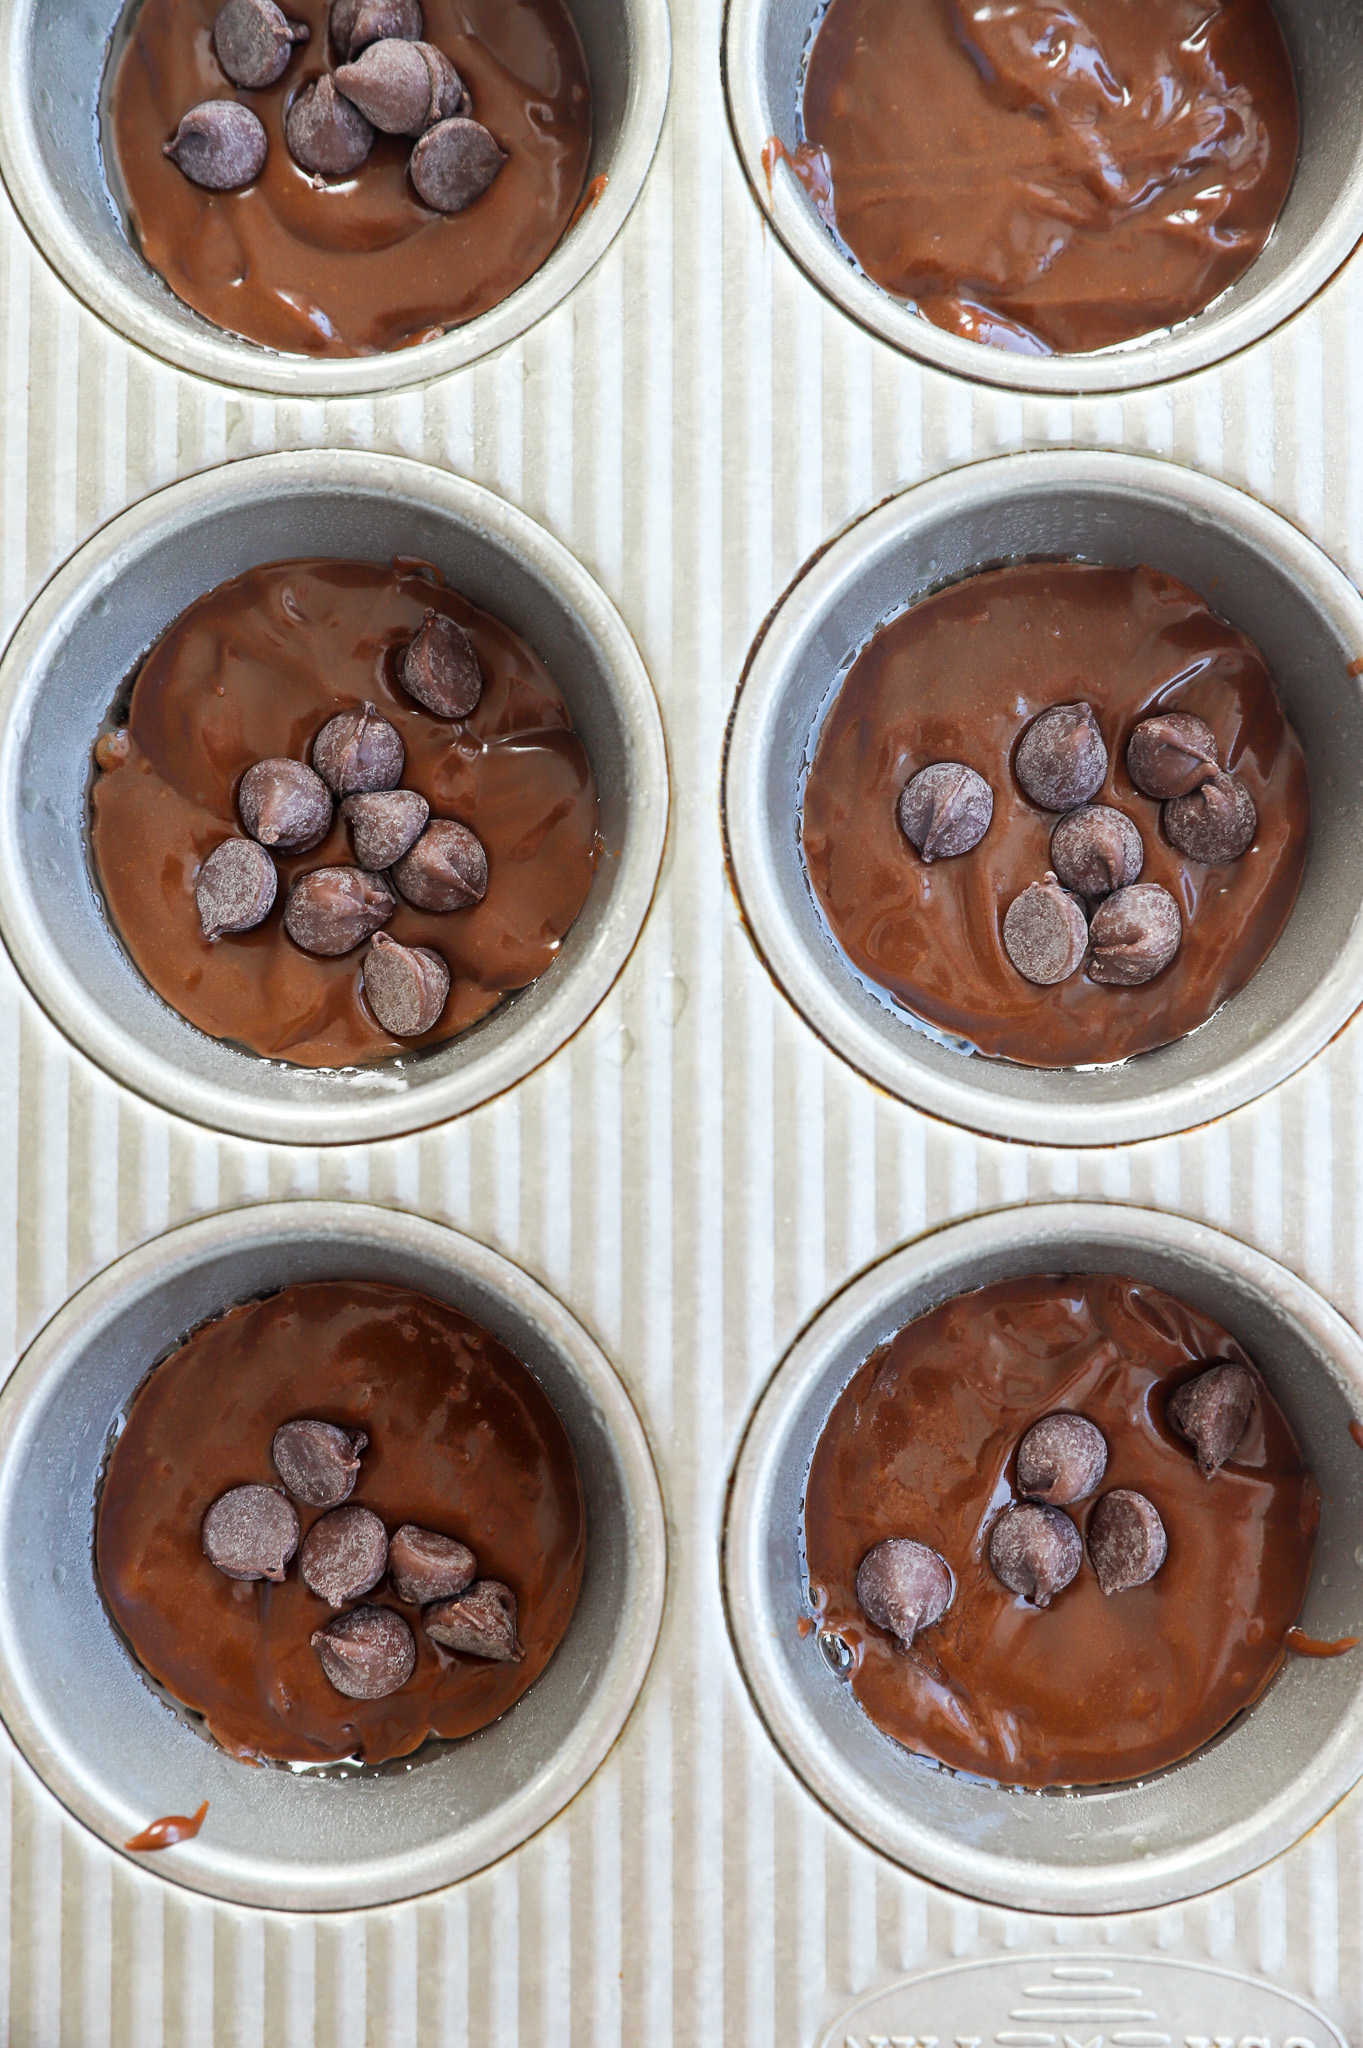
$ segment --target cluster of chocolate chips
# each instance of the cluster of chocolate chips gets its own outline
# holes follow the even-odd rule
[[[1016,750],[1012,772],[1027,798],[1043,810],[1061,813],[1050,841],[1051,870],[1010,902],[1003,924],[1003,944],[1018,974],[1042,987],[1063,982],[1085,965],[1091,981],[1114,986],[1137,986],[1151,980],[1173,961],[1183,938],[1178,902],[1163,886],[1139,881],[1145,857],[1141,834],[1130,818],[1114,806],[1093,802],[1107,776],[1109,754],[1091,705],[1081,702],[1051,707],[1027,725]],[[1173,711],[1148,717],[1135,728],[1126,751],[1128,773],[1140,793],[1160,803],[1164,837],[1186,858],[1206,864],[1228,864],[1247,852],[1257,829],[1256,804],[1241,780],[1223,771],[1211,727],[1190,712]],[[900,827],[925,861],[966,854],[980,843],[993,817],[993,792],[979,773],[963,764],[941,761],[918,772],[899,796]]]
[[[289,154],[321,190],[327,176],[348,177],[360,168],[372,149],[376,131],[415,139],[408,171],[422,202],[440,213],[459,213],[489,187],[507,159],[490,132],[472,117],[469,92],[448,58],[424,37],[420,0],[332,0],[328,28],[341,65],[306,82],[290,99],[283,124]],[[252,183],[262,171],[269,148],[266,129],[254,110],[237,100],[212,98],[186,112],[164,152],[192,182],[211,190],[234,190]],[[266,88],[280,80],[297,46],[310,39],[307,25],[288,20],[274,0],[225,0],[214,21],[213,43],[218,62],[235,85],[247,90]]]
[[[421,1609],[421,1626],[438,1650],[496,1661],[520,1661],[515,1595],[503,1582],[478,1578],[475,1554],[457,1538],[405,1523],[389,1537],[381,1519],[365,1506],[346,1504],[355,1484],[367,1435],[309,1418],[285,1424],[273,1435],[272,1458],[283,1487],[244,1483],[218,1496],[203,1518],[202,1551],[217,1569],[232,1579],[282,1581],[297,1550],[300,1575],[310,1591],[339,1613],[309,1639],[328,1680],[340,1692],[354,1699],[381,1699],[401,1689],[415,1669],[417,1649],[411,1624],[392,1607],[361,1603],[386,1573],[397,1600]],[[299,1520],[293,1501],[325,1510],[311,1526],[299,1552]]]
[[[196,895],[203,933],[208,940],[253,929],[269,915],[279,881],[271,852],[299,854],[319,844],[331,829],[335,798],[349,827],[356,865],[320,867],[294,881],[285,904],[283,926],[292,942],[313,955],[336,957],[371,939],[362,968],[363,992],[379,1024],[394,1037],[415,1037],[435,1027],[449,994],[450,976],[446,962],[430,947],[404,947],[380,931],[398,908],[398,896],[425,912],[450,913],[475,905],[487,893],[488,867],[484,846],[465,824],[431,817],[425,797],[398,787],[406,759],[398,731],[367,704],[330,718],[312,742],[311,765],[289,758],[267,758],[248,768],[238,788],[238,811],[248,837],[225,839],[208,854],[198,874]],[[426,709],[449,720],[467,717],[477,704],[483,684],[474,649],[460,626],[430,608],[398,664],[403,687]]]
[[[1021,1437],[1016,1456],[1016,1499],[996,1517],[989,1532],[988,1555],[994,1574],[1009,1591],[1042,1609],[1074,1580],[1082,1565],[1085,1548],[1102,1592],[1110,1596],[1150,1582],[1166,1560],[1167,1536],[1158,1510],[1144,1494],[1129,1488],[1114,1488],[1097,1500],[1089,1517],[1085,1539],[1067,1510],[1090,1498],[1101,1485],[1107,1467],[1108,1447],[1100,1430],[1084,1416],[1058,1411],[1039,1420]],[[876,1544],[861,1561],[856,1580],[856,1597],[865,1617],[909,1647],[917,1633],[941,1620],[955,1591],[950,1569],[939,1553],[915,1539],[893,1537]],[[1168,1400],[1165,1413],[1172,1429],[1192,1445],[1202,1474],[1210,1479],[1231,1456],[1243,1437],[1257,1398],[1253,1373],[1239,1363],[1215,1364],[1181,1386]]]

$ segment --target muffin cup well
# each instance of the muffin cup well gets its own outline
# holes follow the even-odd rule
[[[569,553],[525,515],[478,486],[402,458],[326,451],[258,457],[181,481],[120,516],[82,547],[34,602],[0,663],[0,932],[35,997],[80,1049],[120,1080],[171,1111],[236,1134],[281,1142],[354,1143],[410,1131],[457,1114],[520,1080],[579,1029],[612,985],[639,934],[659,871],[667,818],[666,756],[658,708],[636,647],[608,599]],[[382,561],[401,554],[431,562],[462,595],[511,624],[539,653],[565,696],[598,781],[604,849],[585,904],[550,969],[465,1035],[416,1058],[345,1070],[308,1070],[266,1060],[206,1036],[174,1012],[140,976],[107,920],[92,879],[85,825],[90,751],[119,688],[160,633],[201,593],[257,564],[306,555]]]
[[[1031,356],[966,341],[941,330],[870,280],[824,225],[787,162],[773,160],[768,145],[773,138],[790,151],[803,139],[798,117],[806,54],[829,0],[729,0],[724,35],[724,63],[730,117],[738,152],[759,205],[797,263],[824,292],[877,336],[941,369],[993,385],[1059,395],[1130,390],[1203,369],[1267,335],[1308,301],[1342,265],[1363,236],[1363,16],[1350,0],[1273,0],[1292,58],[1301,112],[1301,150],[1294,184],[1266,249],[1243,276],[1204,311],[1174,330],[1113,349],[1086,354]]]
[[[1323,1048],[1363,1001],[1363,792],[1347,764],[1363,754],[1363,690],[1354,668],[1363,654],[1363,600],[1348,579],[1292,525],[1243,493],[1166,461],[1114,453],[1049,451],[997,459],[947,474],[891,500],[841,534],[788,589],[751,652],[730,725],[724,771],[724,820],[732,877],[750,931],[773,976],[816,1032],[870,1079],[920,1108],[983,1133],[1040,1144],[1103,1145],[1161,1136],[1206,1122],[1277,1085]],[[960,1052],[936,1040],[854,974],[817,906],[802,860],[799,824],[810,751],[823,708],[855,657],[880,626],[935,589],[1009,560],[1075,558],[1123,568],[1145,563],[1184,581],[1261,648],[1307,757],[1312,829],[1303,886],[1282,937],[1252,979],[1194,1034],[1118,1065],[1045,1071]]]
[[[559,304],[605,254],[635,203],[654,155],[667,102],[672,38],[666,0],[566,0],[586,54],[593,99],[593,144],[586,177],[597,193],[536,273],[499,305],[430,343],[372,356],[325,360],[277,353],[219,330],[179,299],[132,245],[108,192],[101,153],[99,107],[107,50],[130,0],[103,0],[75,9],[58,0],[0,0],[0,172],[22,221],[57,275],[96,313],[126,338],[178,367],[223,383],[261,391],[327,397],[395,389],[447,373],[502,347]]]
[[[486,1866],[552,1819],[582,1787],[618,1736],[644,1680],[661,1620],[666,1541],[661,1500],[642,1425],[607,1359],[569,1312],[522,1270],[459,1232],[358,1204],[295,1202],[230,1212],[186,1225],[124,1257],[81,1291],[38,1336],[0,1396],[0,1715],[32,1767],[74,1816],[117,1849],[155,1815],[210,1807],[203,1833],[156,1860],[157,1874],[220,1898],[257,1906],[313,1911],[376,1905],[433,1889]],[[588,1531],[583,1589],[564,1639],[541,1678],[502,1720],[459,1743],[433,1744],[406,1763],[349,1776],[246,1766],[205,1739],[146,1682],[107,1617],[93,1571],[93,1502],[111,1429],[149,1368],[193,1327],[234,1304],[296,1283],[326,1279],[375,1280],[447,1301],[488,1329],[533,1371],[569,1434],[582,1478]]]
[[[810,1791],[868,1843],[923,1876],[974,1897],[1018,1909],[1069,1914],[1137,1911],[1191,1896],[1248,1873],[1306,1833],[1363,1774],[1363,1653],[1326,1660],[1291,1656],[1260,1700],[1201,1752],[1144,1782],[1036,1796],[956,1774],[911,1754],[877,1730],[799,1623],[810,1611],[799,1558],[804,1488],[814,1449],[836,1399],[865,1357],[914,1319],[962,1292],[1033,1273],[1122,1273],[1159,1287],[1216,1317],[1256,1362],[1291,1423],[1324,1500],[1303,1629],[1316,1638],[1363,1634],[1363,1457],[1349,1424],[1363,1417],[1363,1340],[1321,1297],[1281,1266],[1206,1225],[1126,1206],[1074,1203],[1001,1211],[947,1228],[883,1259],[822,1309],[793,1346],[760,1400],[735,1465],[725,1532],[724,1575],[729,1622],[741,1667],[771,1735]]]

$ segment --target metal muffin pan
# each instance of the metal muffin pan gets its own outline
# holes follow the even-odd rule
[[[970,1129],[1042,1145],[1105,1145],[1173,1134],[1241,1106],[1285,1079],[1325,1046],[1363,1001],[1363,789],[1347,764],[1363,755],[1363,687],[1349,666],[1363,657],[1363,599],[1350,581],[1297,528],[1244,493],[1169,462],[1117,453],[1048,451],[993,460],[952,472],[893,499],[848,529],[804,571],[775,609],[750,655],[730,725],[724,773],[724,816],[732,878],[753,939],[779,985],[816,1031],[861,1073],[908,1102]],[[859,979],[832,937],[809,885],[800,850],[800,819],[809,748],[825,703],[858,652],[885,621],[940,586],[1011,559],[1074,557],[1121,567],[1147,563],[1183,579],[1261,647],[1307,755],[1313,812],[1308,862],[1298,903],[1279,942],[1252,980],[1199,1030],[1174,1044],[1103,1069],[1044,1071],[947,1049]]]
[[[805,1484],[815,1446],[837,1397],[866,1356],[914,1319],[954,1296],[1004,1279],[1040,1273],[1117,1272],[1157,1285],[1217,1318],[1247,1349],[1285,1410],[1323,1494],[1320,1532],[1302,1626],[1317,1638],[1363,1634],[1363,1461],[1348,1425],[1363,1416],[1363,1339],[1315,1292],[1275,1262],[1207,1226],[1130,1206],[1066,1203],[999,1211],[946,1228],[884,1258],[823,1308],[795,1342],[760,1400],[735,1465],[725,1531],[724,1583],[733,1642],[757,1707],[781,1750],[812,1793],[875,1848],[936,1883],[1009,1907],[1070,1915],[1136,1911],[1186,1898],[1248,1873],[1308,1832],[1363,1774],[1363,1658],[1290,1658],[1261,1699],[1222,1736],[1190,1759],[1140,1784],[1039,1796],[993,1786],[918,1760],[877,1729],[798,1624],[809,1610],[798,1550]]]
[[[613,606],[574,558],[533,521],[481,487],[406,459],[322,450],[255,458],[187,479],[153,496],[100,530],[58,573],[23,619],[0,665],[0,932],[33,993],[61,1029],[101,1067],[164,1108],[237,1135],[302,1143],[354,1142],[406,1132],[457,1114],[518,1081],[577,1031],[611,986],[639,934],[658,875],[668,818],[666,754],[659,712],[639,653]],[[120,686],[162,631],[200,594],[255,564],[314,554],[381,562],[399,554],[430,560],[463,595],[520,630],[545,661],[567,700],[598,780],[604,848],[586,903],[549,971],[468,1033],[427,1055],[365,1068],[313,1071],[266,1060],[210,1038],[178,1016],[139,975],[108,922],[92,879],[85,831],[90,749]]]
[[[822,222],[787,162],[764,165],[763,149],[772,137],[792,152],[802,137],[799,114],[807,52],[829,0],[728,0],[724,36],[725,82],[734,141],[758,203],[801,270],[846,312],[884,340],[940,369],[989,384],[1055,395],[1125,391],[1202,370],[1263,338],[1301,308],[1339,269],[1363,237],[1363,15],[1352,0],[1273,0],[1292,57],[1301,112],[1301,152],[1295,180],[1268,246],[1248,272],[1199,315],[1154,338],[1087,354],[1029,356],[969,342],[938,328],[872,281]]]
[[[364,357],[324,359],[278,353],[226,333],[181,302],[131,243],[105,183],[98,110],[109,43],[130,0],[93,0],[76,7],[63,0],[0,0],[0,173],[26,229],[64,284],[128,340],[187,371],[235,386],[299,396],[335,397],[400,388],[457,369],[506,344],[561,302],[608,250],[639,194],[655,152],[668,97],[672,40],[666,0],[565,0],[584,46],[593,97],[593,143],[586,177],[607,183],[536,273],[502,303],[431,343]]]
[[[443,1226],[355,1203],[290,1202],[225,1213],[186,1225],[126,1256],[78,1293],[36,1339],[0,1396],[0,1715],[29,1763],[68,1810],[115,1849],[156,1814],[192,1811],[207,1797],[212,1824],[157,1865],[160,1874],[198,1891],[247,1905],[316,1911],[380,1904],[441,1887],[501,1857],[558,1813],[590,1777],[618,1736],[644,1680],[660,1625],[665,1579],[664,1512],[643,1428],[614,1370],[581,1325],[545,1289],[502,1256]],[[586,1498],[587,1550],[582,1592],[564,1640],[542,1676],[503,1719],[464,1741],[432,1745],[408,1766],[341,1778],[242,1765],[193,1729],[142,1677],[104,1611],[93,1571],[93,1502],[111,1427],[150,1367],[196,1325],[235,1304],[301,1281],[342,1278],[405,1286],[451,1304],[489,1329],[531,1368],[572,1440]]]

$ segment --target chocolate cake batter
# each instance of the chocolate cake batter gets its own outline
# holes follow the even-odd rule
[[[278,351],[325,356],[369,355],[431,338],[500,304],[541,266],[566,229],[583,188],[591,142],[589,81],[580,42],[564,0],[422,0],[426,39],[450,58],[472,97],[474,114],[509,156],[490,188],[461,214],[440,215],[421,203],[407,174],[412,139],[380,133],[360,170],[317,189],[287,151],[284,112],[304,86],[340,62],[328,35],[328,0],[288,0],[288,18],[308,24],[310,35],[274,85],[250,92],[234,87],[215,57],[210,34],[220,0],[143,0],[115,74],[105,121],[105,161],[142,252],[176,295],[220,327]],[[161,151],[185,112],[204,100],[232,97],[251,107],[266,128],[270,148],[262,174],[244,190],[213,193],[191,183]]]
[[[804,143],[794,167],[871,278],[950,333],[1034,355],[1097,350],[1177,325],[1203,309],[1238,279],[1264,248],[1285,201],[1298,159],[1299,114],[1291,62],[1269,0],[832,0],[812,49],[803,100]]]
[[[546,970],[587,897],[598,853],[598,802],[591,768],[562,697],[536,654],[509,628],[444,587],[429,566],[312,560],[268,565],[222,584],[188,608],[155,646],[136,676],[126,732],[100,741],[92,800],[92,860],[112,921],[135,964],[161,996],[203,1032],[309,1068],[363,1064],[454,1036]],[[313,737],[333,715],[368,700],[399,731],[407,753],[402,784],[427,798],[433,817],[453,818],[474,830],[487,852],[490,879],[484,899],[470,909],[431,915],[402,900],[384,932],[405,946],[430,946],[451,969],[451,989],[438,1025],[422,1039],[398,1041],[382,1031],[359,993],[364,946],[335,959],[302,952],[282,931],[288,885],[301,873],[355,859],[339,806],[327,838],[304,854],[278,854],[279,888],[274,908],[255,930],[210,941],[204,938],[194,894],[199,865],[224,836],[242,833],[235,792],[246,769],[268,756],[306,759]],[[468,631],[485,678],[480,702],[466,721],[437,718],[421,708],[397,682],[396,659],[420,625],[427,605],[446,613]]]
[[[1119,1782],[1146,1775],[1194,1752],[1261,1694],[1279,1667],[1308,1585],[1320,1502],[1283,1413],[1260,1380],[1258,1405],[1231,1460],[1209,1481],[1164,1417],[1168,1395],[1210,1361],[1252,1362],[1213,1320],[1153,1287],[1119,1277],[1013,1279],[955,1299],[908,1327],[862,1365],[835,1405],[815,1452],[806,1493],[804,1530],[810,1581],[821,1628],[834,1631],[851,1650],[851,1686],[877,1726],[913,1751],[1002,1783],[1026,1787]],[[1155,1504],[1168,1536],[1168,1556],[1150,1583],[1105,1596],[1086,1557],[1077,1577],[1042,1611],[1007,1591],[989,1567],[989,1525],[1012,1498],[1016,1445],[1031,1423],[1058,1409],[1087,1417],[1107,1439],[1108,1469],[1095,1495],[1068,1510],[1083,1533],[1099,1499],[1116,1488],[1134,1488]],[[954,1598],[941,1622],[922,1631],[907,1654],[861,1613],[854,1588],[859,1562],[878,1541],[907,1536],[940,1551],[955,1578]]]
[[[205,1324],[143,1382],[111,1457],[97,1507],[96,1562],[105,1602],[140,1663],[179,1700],[200,1714],[223,1747],[240,1756],[315,1763],[358,1756],[371,1763],[409,1754],[430,1734],[460,1738],[496,1720],[534,1683],[557,1648],[574,1610],[584,1565],[584,1512],[577,1470],[566,1432],[534,1378],[497,1340],[455,1311],[428,1298],[376,1284],[327,1282],[292,1287]],[[282,1583],[228,1579],[203,1556],[200,1532],[206,1510],[226,1489],[245,1483],[280,1484],[270,1456],[275,1428],[302,1416],[363,1430],[369,1438],[350,1503],[373,1510],[391,1534],[406,1521],[456,1537],[474,1550],[480,1575],[502,1581],[516,1594],[523,1662],[496,1662],[457,1654],[442,1664],[414,1606],[399,1603],[386,1576],[364,1602],[393,1607],[411,1625],[417,1644],[416,1671],[400,1690],[378,1700],[352,1700],[331,1686],[309,1641],[334,1612],[303,1583],[295,1556]],[[302,1538],[324,1510],[297,1503]]]
[[[1305,869],[1310,798],[1304,757],[1258,650],[1178,581],[1150,568],[1118,570],[1062,563],[1015,566],[973,577],[925,599],[879,632],[857,658],[825,719],[806,787],[802,832],[807,869],[818,901],[853,966],[916,1016],[988,1054],[1048,1068],[1110,1063],[1177,1039],[1204,1023],[1260,966],[1286,925]],[[1082,971],[1049,988],[1024,981],[1003,949],[1002,920],[1012,899],[1047,873],[1056,814],[1033,807],[1016,784],[1010,764],[1024,727],[1048,705],[1090,701],[1109,753],[1108,779],[1094,800],[1127,812],[1145,843],[1142,882],[1160,884],[1175,896],[1183,921],[1182,945],[1170,967],[1141,987],[1099,986]],[[1126,772],[1126,740],[1142,717],[1173,707],[1196,713],[1214,729],[1223,764],[1246,784],[1258,809],[1258,833],[1247,854],[1223,867],[1201,866],[1178,853],[1161,834],[1159,804],[1137,793]],[[897,818],[898,796],[918,768],[942,760],[963,762],[987,779],[994,797],[993,821],[974,852],[925,864],[906,839]]]

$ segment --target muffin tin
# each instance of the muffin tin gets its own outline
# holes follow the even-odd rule
[[[575,288],[609,248],[639,194],[656,147],[667,102],[671,44],[666,0],[568,0],[587,58],[593,98],[594,134],[587,180],[602,180],[598,193],[535,275],[499,306],[430,343],[385,354],[325,361],[282,355],[223,333],[179,301],[133,246],[105,180],[97,115],[109,49],[125,10],[121,0],[73,9],[61,0],[6,0],[0,12],[0,171],[16,211],[48,261],[84,303],[131,342],[194,374],[257,391],[337,397],[409,386],[472,363],[521,334]]]
[[[1093,358],[1021,361],[942,336],[865,284],[763,144],[789,142],[813,0],[739,0],[678,15],[675,89],[664,0],[573,0],[597,88],[600,194],[539,275],[484,320],[397,356],[329,363],[275,356],[207,329],[136,258],[96,176],[95,95],[116,6],[0,0],[1,590],[14,637],[0,667],[0,932],[0,1026],[11,1060],[4,1299],[19,1360],[0,1405],[0,1744],[10,1768],[8,2028],[13,2038],[390,2045],[558,2038],[780,2042],[1018,2033],[1034,1993],[1104,1968],[1149,1994],[1143,2033],[1344,2043],[1363,2028],[1357,1836],[1361,1663],[1296,1661],[1223,1741],[1150,1785],[1074,1795],[998,1795],[892,1753],[797,1630],[800,1460],[861,1349],[926,1303],[1002,1271],[1139,1265],[1243,1333],[1298,1425],[1329,1496],[1306,1622],[1320,1634],[1358,1626],[1363,1546],[1358,1200],[1360,815],[1363,469],[1353,386],[1363,208],[1363,27],[1341,0],[1279,0],[1303,89],[1305,159],[1279,233],[1242,286],[1179,333]],[[1026,1077],[934,1048],[843,974],[799,874],[796,814],[803,753],[824,698],[870,630],[921,591],[1005,555],[1071,550],[1170,567],[1265,644],[1310,751],[1317,833],[1299,912],[1264,972],[1194,1041],[1114,1074]],[[101,917],[77,824],[90,738],[128,666],[188,599],[240,566],[309,548],[422,554],[533,640],[570,700],[606,797],[607,859],[553,973],[440,1056],[351,1076],[300,1076],[207,1044],[146,993]],[[531,1361],[572,1431],[589,1485],[590,1586],[558,1659],[504,1723],[404,1770],[337,1782],[231,1765],[140,1679],[110,1633],[89,1575],[90,1502],[105,1430],[147,1362],[203,1314],[308,1273],[397,1275],[476,1310]],[[133,1859],[119,1845],[151,1818],[208,1795],[211,1821],[194,1843]]]
[[[775,137],[789,151],[803,139],[799,114],[805,59],[828,0],[728,0],[724,40],[725,78],[734,140],[755,197],[794,260],[815,284],[876,336],[942,370],[996,385],[1054,395],[1127,391],[1205,369],[1264,337],[1305,305],[1347,259],[1363,234],[1363,22],[1349,0],[1275,0],[1297,80],[1302,129],[1298,175],[1264,254],[1243,277],[1200,315],[1156,337],[1085,355],[1029,356],[977,346],[934,327],[871,281],[821,221],[787,163],[774,158],[767,144]]]

